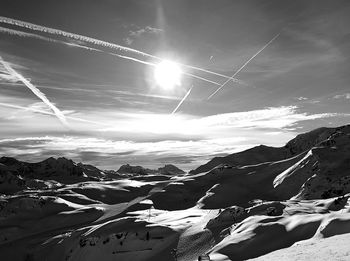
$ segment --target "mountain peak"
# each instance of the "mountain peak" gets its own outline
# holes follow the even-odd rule
[[[186,172],[171,164],[166,164],[164,167],[158,168],[158,170],[160,174],[171,175],[176,175],[183,174]]]
[[[297,155],[301,153],[309,150],[335,133],[340,132],[350,132],[350,125],[345,125],[334,128],[328,128],[324,127],[312,130],[308,132],[300,134],[291,140],[283,147],[270,147],[265,145],[261,145],[236,153],[223,157],[215,157],[205,164],[200,166],[194,170],[191,170],[190,173],[194,174],[208,171],[223,164],[235,166],[254,165],[259,163],[276,161],[286,159],[291,156]]]

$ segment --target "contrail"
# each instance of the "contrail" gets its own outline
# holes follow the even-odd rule
[[[24,32],[12,29],[7,28],[0,26],[0,32],[9,34],[10,35],[14,35],[22,37],[29,37],[46,41],[51,42],[60,42],[60,41],[50,38],[35,34],[31,33]]]
[[[52,103],[47,98],[44,93],[43,93],[29,81],[11,67],[8,63],[3,60],[1,56],[0,57],[0,61],[1,63],[10,74],[14,76],[30,89],[36,96],[40,99],[53,111],[56,116],[61,122],[63,125],[69,128],[69,126],[63,113]]]
[[[132,57],[122,55],[114,53],[108,52],[98,49],[84,46],[76,44],[72,44],[66,43],[72,46],[78,47],[86,49],[93,51],[104,53],[121,58],[133,61],[147,65],[155,67],[157,64],[150,62],[145,61]],[[204,81],[208,82],[212,84],[220,86],[221,84],[217,82],[201,77],[197,75],[185,72],[182,72],[182,74],[198,79]],[[238,82],[239,82],[242,84],[240,80],[233,79],[233,81]]]
[[[245,66],[259,54],[275,40],[280,34],[279,32],[277,35],[276,35],[265,45],[256,53],[240,67],[230,78],[230,79],[227,80],[217,89],[207,98],[209,100],[211,98],[227,84],[231,79],[232,78],[234,78]]]
[[[183,103],[190,93],[193,87],[191,87],[188,92],[187,92],[183,98],[176,107],[171,114],[177,113],[176,112],[181,105]]]
[[[5,103],[1,103],[0,101],[0,106],[17,109],[39,113],[45,115],[56,116],[56,114],[49,111],[46,111],[38,109],[27,107],[16,105]],[[72,120],[87,123],[91,123],[96,125],[109,126],[111,126],[110,125],[99,122],[92,121],[76,117],[68,116],[66,116],[66,118]]]
[[[99,52],[104,53],[121,58],[133,61],[147,65],[155,67],[157,64],[150,62],[145,61],[132,57],[122,55],[114,53],[108,52],[98,49],[85,46],[77,44],[65,43],[71,46],[87,49],[87,50]],[[221,84],[216,82],[197,75],[185,72],[182,72],[182,74],[198,79],[204,81],[208,82],[212,84],[220,86],[220,85]],[[235,80],[234,78],[234,81],[240,82],[239,80]]]
[[[152,66],[156,66],[156,64],[154,63],[145,61],[132,57],[106,51],[103,50],[74,43],[67,42],[60,40],[56,40],[51,38],[45,37],[38,35],[19,31],[2,27],[0,27],[0,32],[7,33],[11,35],[21,36],[22,37],[30,37],[50,42],[59,43],[67,45],[73,47],[85,49],[85,50],[103,53],[114,56],[124,59],[136,62],[143,64]],[[197,75],[185,72],[182,72],[182,74],[187,75],[200,80],[204,81],[220,86],[220,83],[215,82],[210,80],[203,77],[197,76]],[[236,79],[233,79],[233,81],[243,84],[246,84],[241,81]],[[207,70],[201,69],[205,72]],[[190,67],[192,66],[187,66]],[[216,74],[218,73],[213,73]]]
[[[156,64],[151,62],[144,61],[133,57],[123,55],[109,52],[103,50],[74,43],[67,42],[60,40],[53,39],[48,37],[44,37],[39,35],[28,33],[6,28],[0,26],[0,32],[7,33],[11,35],[14,35],[22,37],[30,37],[50,42],[59,43],[73,47],[85,49],[85,50],[103,53],[114,56],[124,59],[136,62],[143,64],[152,66],[156,66]],[[200,80],[208,82],[212,84],[220,86],[221,84],[214,81],[212,81],[203,77],[197,76],[197,75],[185,72],[181,72],[185,75],[187,75]],[[246,84],[241,81],[237,79],[232,80],[241,84]],[[206,70],[195,67],[193,67],[199,70],[201,70],[206,71]],[[214,73],[214,74],[219,75],[221,74]],[[186,65],[190,68],[191,66]]]
[[[135,49],[127,47],[97,39],[77,34],[68,32],[61,30],[43,26],[10,18],[0,16],[0,22],[32,30],[61,36],[73,39],[75,40],[87,42],[92,44],[110,48],[120,50],[133,52],[142,55],[153,58],[157,58],[157,57]]]
[[[152,63],[150,63],[131,57],[117,54],[90,47],[78,44],[67,42],[61,40],[57,40],[52,38],[46,37],[39,35],[20,31],[7,28],[3,27],[0,26],[0,32],[18,36],[23,37],[29,37],[46,41],[50,42],[59,43],[73,47],[75,47],[97,52],[106,53],[110,55],[116,56],[120,58],[126,59],[134,61],[141,63],[148,64],[150,65]],[[152,64],[152,65],[156,65],[154,64]]]
[[[230,81],[233,80],[236,75],[252,60],[260,53],[277,38],[280,34],[279,32],[276,36],[275,36],[265,45],[256,53],[247,61],[228,79],[215,91],[207,98],[208,100],[212,97],[220,90]],[[173,115],[185,100],[189,94],[192,89],[192,87],[189,91],[180,102],[172,113]]]
[[[143,56],[162,61],[164,60],[163,58],[141,51],[131,48],[101,40],[94,38],[73,33],[68,32],[61,30],[43,26],[23,21],[5,17],[0,16],[0,23],[3,23],[13,25],[27,29],[55,35],[61,36],[75,40],[81,41],[92,44],[117,50],[121,50],[127,52],[132,52]],[[201,71],[206,73],[211,74],[229,79],[239,83],[242,83],[239,80],[225,75],[201,68],[194,66],[178,63],[181,66],[195,70]],[[125,58],[124,56],[120,58]]]
[[[230,77],[229,76],[218,73],[208,70],[198,67],[185,64],[178,63],[179,66],[185,67],[196,70],[211,74],[222,77],[228,79],[233,80],[231,81],[236,82],[240,84],[245,84],[244,82],[238,79]]]

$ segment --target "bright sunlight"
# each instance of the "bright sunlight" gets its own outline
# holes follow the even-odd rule
[[[181,79],[182,71],[179,65],[173,62],[164,60],[155,67],[154,76],[157,84],[164,89],[169,90],[173,89],[176,85],[177,86],[181,85]]]

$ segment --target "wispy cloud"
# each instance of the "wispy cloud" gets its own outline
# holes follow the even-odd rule
[[[233,152],[247,148],[252,145],[247,144],[241,145],[245,138],[237,137],[228,139],[206,140],[187,141],[169,140],[153,142],[112,141],[100,138],[90,138],[67,136],[63,137],[47,136],[42,137],[31,137],[8,139],[4,139],[0,140],[0,153],[4,155],[18,157],[27,160],[41,160],[50,156],[65,156],[80,162],[83,157],[87,163],[92,163],[105,168],[112,166],[115,168],[119,165],[127,163],[141,164],[143,163],[153,167],[168,158],[167,163],[174,163],[174,158],[176,158],[175,162],[182,162],[185,158],[187,162],[181,166],[189,169],[206,160],[208,160],[211,155],[223,153],[228,151]]]
[[[350,93],[347,93],[343,94],[339,94],[332,97],[335,99],[350,99]]]
[[[1,81],[5,81],[6,83],[11,82],[9,83],[14,83],[18,82],[18,78],[11,74],[5,73],[0,73],[0,84],[1,82]]]
[[[283,106],[281,107],[272,107],[264,109],[243,112],[239,112],[220,114],[206,117],[198,120],[198,123],[207,127],[224,128],[230,127],[237,128],[248,128],[281,129],[291,127],[295,124],[302,121],[312,120],[337,116],[350,116],[350,114],[346,115],[334,113],[309,114],[307,113],[298,111],[298,106]]]
[[[235,133],[243,133],[250,129],[253,132],[260,128],[270,132],[281,131],[289,131],[296,128],[301,122],[305,121],[320,120],[334,118],[340,119],[344,117],[349,117],[350,114],[334,113],[318,113],[314,114],[303,111],[302,107],[292,106],[271,107],[262,109],[218,114],[207,116],[202,116],[182,113],[172,114],[156,113],[145,110],[141,111],[132,107],[128,109],[115,110],[115,105],[111,104],[103,108],[96,106],[86,106],[83,111],[72,111],[75,107],[71,107],[70,111],[61,111],[70,122],[71,129],[80,132],[89,133],[89,135],[104,135],[104,137],[133,137],[138,140],[147,137],[152,137],[156,140],[162,140],[170,137],[177,138],[181,137],[207,139],[226,137],[230,137]],[[16,112],[15,110],[38,113],[52,117],[52,112],[42,107],[42,104],[36,103],[32,100],[18,98],[9,100],[7,95],[0,102],[0,106],[12,109],[11,113],[3,110],[3,118]],[[117,92],[110,93],[118,95],[113,99],[121,99],[122,102],[132,102],[135,96],[133,92],[129,93]],[[20,120],[22,116],[27,117],[31,115],[27,113],[25,114],[16,114],[16,119]],[[23,119],[23,127],[29,124],[28,120]],[[146,103],[151,101],[141,99],[140,102]],[[41,125],[42,131],[45,131],[46,127]],[[85,124],[77,124],[80,122]]]
[[[163,31],[162,29],[156,28],[149,26],[147,26],[143,28],[138,28],[135,30],[130,30],[129,33],[128,37],[125,38],[124,41],[127,45],[131,45],[134,41],[134,40],[138,38],[142,35],[145,34],[158,35],[162,33]]]
[[[310,114],[303,112],[297,106],[282,106],[250,111],[226,113],[204,117],[183,114],[173,115],[160,115],[140,113],[113,112],[101,118],[101,112],[95,118],[109,125],[99,130],[103,132],[103,138],[95,138],[95,131],[91,137],[88,132],[80,136],[40,136],[4,139],[0,140],[0,151],[3,155],[14,156],[29,160],[40,160],[50,156],[66,156],[78,161],[82,160],[105,168],[126,163],[142,164],[148,166],[155,166],[160,163],[179,163],[184,169],[190,169],[206,161],[215,155],[222,155],[239,151],[260,144],[276,146],[282,146],[300,131],[297,124],[303,121],[341,117],[350,117],[350,114],[323,113],[319,114]],[[45,114],[53,113],[42,110],[41,105],[32,104],[28,110]],[[123,135],[117,133],[128,133],[128,135],[143,135],[143,139],[128,139]],[[146,136],[150,133],[156,134],[152,136]],[[92,112],[89,117],[95,117]]]
[[[296,99],[300,101],[304,101],[309,99],[306,97],[301,96],[296,98]]]
[[[165,134],[174,134],[193,135],[203,137],[222,137],[222,135],[229,137],[236,131],[240,131],[250,129],[275,129],[280,130],[286,128],[291,128],[296,124],[303,121],[313,120],[334,117],[348,117],[350,114],[325,113],[315,114],[309,114],[305,112],[301,112],[297,106],[282,106],[280,107],[272,107],[263,109],[239,112],[226,113],[203,117],[183,114],[153,114],[141,113],[125,114],[122,116],[123,120],[118,121],[117,127],[110,127],[101,129],[101,131],[109,132],[118,131],[127,131],[131,133],[141,131],[146,133]]]
[[[235,143],[243,141],[247,139],[241,137],[237,137],[226,139],[204,140],[192,140],[188,141],[170,140],[155,142],[144,142],[122,141],[116,141],[99,138],[89,138],[69,136],[61,137],[46,136],[42,137],[31,137],[8,139],[0,139],[0,144],[3,146],[9,146],[11,144],[34,141],[30,146],[32,148],[43,148],[64,151],[70,149],[85,151],[93,151],[103,153],[120,153],[130,151],[135,151],[135,153],[147,154],[150,153],[157,153],[161,155],[170,151],[192,154],[194,148],[202,150],[196,150],[199,154],[207,154],[213,151],[222,151],[228,143]],[[208,149],[203,150],[204,146]]]

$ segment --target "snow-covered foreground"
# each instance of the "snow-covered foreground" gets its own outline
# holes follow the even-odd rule
[[[350,260],[349,243],[350,223],[350,125],[332,129],[324,128],[300,135],[281,148],[261,146],[222,158],[216,158],[188,174],[179,175],[159,173],[143,174],[104,172],[88,165],[78,164],[63,158],[47,160],[40,163],[25,163],[9,158],[0,158],[0,251],[2,260],[171,260],[186,261],[197,260],[201,255],[212,260]]]
[[[278,250],[264,256],[252,260],[266,260],[277,261],[284,260],[288,261],[307,260],[314,260],[325,261],[332,260],[337,261],[350,260],[350,250],[349,246],[350,238],[350,234],[344,234],[322,239],[312,238],[312,239],[299,242],[288,248],[280,250]]]

